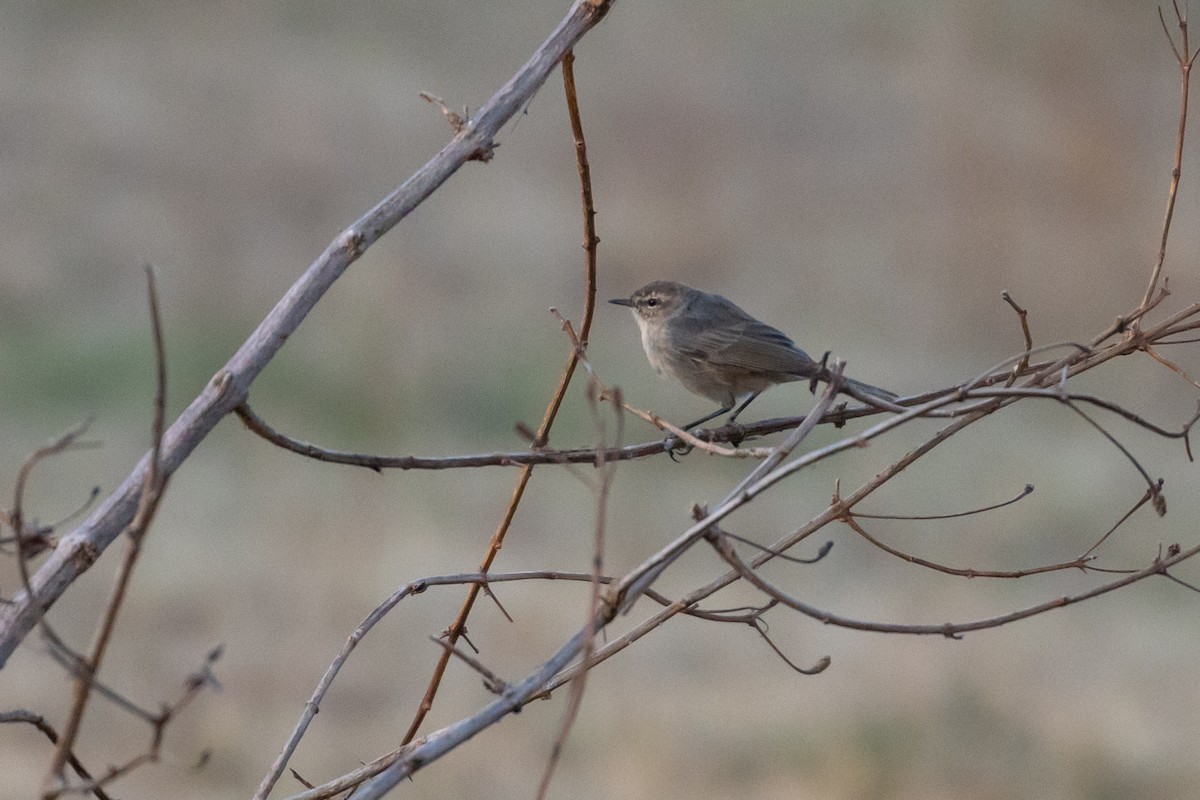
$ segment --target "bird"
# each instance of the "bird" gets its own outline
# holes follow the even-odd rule
[[[719,404],[718,410],[685,426],[685,431],[731,411],[730,424],[764,390],[778,384],[802,380],[829,380],[830,372],[824,365],[813,360],[783,332],[761,321],[721,295],[705,292],[673,281],[657,280],[645,285],[626,298],[611,299],[609,303],[630,308],[639,327],[643,346],[650,364],[661,375],[675,379],[691,392]],[[838,390],[869,404],[890,403],[898,398],[891,391],[844,377]]]

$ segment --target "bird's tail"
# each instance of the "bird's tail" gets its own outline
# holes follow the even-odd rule
[[[900,396],[888,390],[848,378],[843,378],[843,385],[841,391],[863,402],[871,403],[871,398],[886,401],[890,403],[895,401]]]

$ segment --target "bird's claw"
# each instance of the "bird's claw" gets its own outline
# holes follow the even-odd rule
[[[686,455],[694,449],[692,445],[683,441],[672,435],[668,435],[664,440],[664,447],[672,461],[678,463],[676,453],[682,455]]]
[[[731,445],[736,448],[744,441],[746,434],[744,427],[740,424],[732,421],[725,424],[728,431],[728,440]]]

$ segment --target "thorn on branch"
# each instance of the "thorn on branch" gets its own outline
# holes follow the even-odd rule
[[[481,590],[488,598],[492,600],[501,613],[509,623],[513,623],[514,619],[512,617],[491,589],[489,584],[486,580],[478,584]]]
[[[439,638],[431,636],[430,640],[461,660],[483,677],[483,685],[493,694],[502,695],[508,691],[509,686],[507,682],[501,679],[488,669],[479,661],[463,652],[450,643]]]
[[[459,136],[470,129],[470,121],[469,108],[464,104],[462,114],[449,108],[442,99],[428,92],[422,91],[419,96],[434,105],[438,106],[450,125],[455,135]],[[470,156],[469,160],[477,160],[483,162],[488,162],[493,158],[495,148],[499,146],[489,140],[479,146],[477,150]]]
[[[1033,350],[1031,331],[1028,322],[1028,312],[1014,300],[1006,289],[1001,292],[1002,299],[1012,307],[1018,316],[1025,344],[1025,352],[1018,363],[1014,365],[1008,379],[1007,385],[1012,385],[1018,376],[1028,368],[1030,354]]]
[[[306,779],[294,768],[288,768],[293,778],[299,783],[308,789],[316,789],[315,785]]]
[[[469,118],[469,108],[464,104],[463,111],[461,115],[448,107],[442,99],[428,92],[420,91],[419,96],[426,101],[439,107],[445,117],[456,135],[461,133],[466,129]]]

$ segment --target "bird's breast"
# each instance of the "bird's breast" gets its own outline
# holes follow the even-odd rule
[[[669,366],[666,362],[665,353],[666,341],[662,334],[663,326],[650,324],[640,317],[636,317],[640,329],[642,344],[648,360],[653,368],[661,375],[665,371],[670,372]]]

